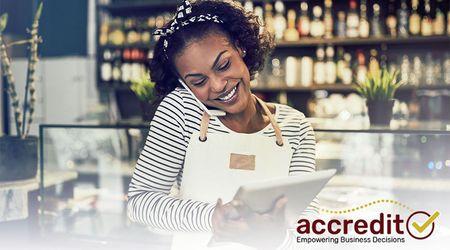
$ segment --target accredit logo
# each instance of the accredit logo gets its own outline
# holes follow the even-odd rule
[[[298,220],[296,230],[298,234],[297,243],[320,243],[331,242],[336,244],[340,242],[343,243],[351,243],[355,242],[362,243],[404,243],[408,236],[417,240],[423,240],[431,236],[435,227],[436,220],[440,214],[437,210],[433,214],[423,211],[415,211],[403,218],[401,214],[380,213],[375,217],[371,219],[336,219],[324,220],[319,218],[312,220],[304,218]],[[327,236],[324,238],[319,236]]]

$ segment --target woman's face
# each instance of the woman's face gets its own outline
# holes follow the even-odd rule
[[[235,47],[224,34],[218,32],[214,32],[201,39],[189,43],[175,58],[175,66],[182,79],[201,102],[208,106],[215,107],[231,114],[236,114],[244,111],[247,106],[250,99],[250,75],[247,67],[243,60],[242,54],[242,50]]]

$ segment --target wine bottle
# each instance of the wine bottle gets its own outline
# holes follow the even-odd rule
[[[409,18],[409,25],[410,33],[413,35],[418,35],[420,34],[421,18],[421,17],[418,12],[418,0],[412,0],[412,10],[411,14]]]
[[[326,55],[325,72],[325,82],[328,84],[334,84],[336,81],[336,65],[334,61],[334,49],[332,46],[328,46],[326,49]]]
[[[371,23],[372,31],[372,36],[376,37],[380,37],[383,36],[384,33],[383,28],[381,24],[380,11],[380,5],[375,3],[373,6],[373,14]]]
[[[344,11],[339,11],[338,14],[338,18],[336,26],[336,30],[337,36],[341,38],[346,37],[346,15]]]
[[[268,3],[267,3],[264,5],[265,9],[265,19],[264,17],[265,27],[266,29],[270,34],[275,35],[274,24],[273,12],[273,8],[272,4]]]
[[[324,84],[325,82],[325,73],[324,75],[325,69],[325,65],[324,61],[325,53],[324,48],[321,46],[320,45],[316,51],[316,61],[314,65],[314,80],[315,84]]]
[[[411,72],[410,71],[410,64],[408,55],[404,54],[406,55],[403,55],[400,67],[400,80],[405,83],[409,84],[409,77]]]
[[[325,11],[324,18],[325,34],[325,38],[329,38],[333,37],[333,26],[332,7],[332,0],[325,0]]]
[[[367,73],[367,68],[365,62],[365,56],[361,50],[360,49],[357,53],[357,61],[358,63],[356,71],[356,78],[359,84],[365,81]]]
[[[303,56],[300,61],[301,67],[301,69],[300,82],[302,86],[307,87],[311,86],[311,85],[313,81],[313,74],[314,62],[312,58],[307,56]]]
[[[107,83],[111,81],[112,79],[112,66],[111,62],[112,58],[112,54],[110,50],[109,49],[105,49],[103,52],[102,57],[102,62],[100,68],[100,73],[101,81],[105,83]]]
[[[345,63],[342,74],[342,82],[343,84],[348,85],[352,84],[352,77],[353,75],[351,67],[351,58],[352,58],[350,53],[344,53],[344,59]]]
[[[321,37],[324,35],[325,31],[325,29],[324,24],[322,20],[322,16],[323,12],[321,7],[319,6],[314,6],[313,9],[313,20],[311,24],[311,36],[316,37]]]
[[[379,74],[380,70],[380,65],[377,57],[378,55],[378,53],[376,49],[371,49],[370,52],[369,67],[369,71],[372,75],[376,75]]]
[[[360,14],[359,33],[360,37],[365,38],[369,37],[369,22],[367,18],[367,9],[366,0],[361,0],[360,7]]]
[[[357,8],[357,4],[355,0],[350,0],[350,9],[347,16],[346,25],[346,30],[347,36],[351,38],[355,38],[359,36],[359,17],[356,8]]]
[[[290,87],[294,87],[297,82],[297,76],[298,72],[297,70],[298,66],[297,65],[298,63],[296,58],[292,56],[288,56],[286,59],[285,66],[286,71],[285,76],[285,81],[287,86]]]
[[[301,37],[305,37],[309,35],[310,33],[310,21],[308,13],[308,4],[305,2],[301,2],[300,7],[300,18],[299,16],[297,27],[298,27],[298,31]]]
[[[281,1],[276,1],[275,4],[275,9],[276,13],[275,15],[273,24],[274,24],[275,39],[278,40],[282,40],[283,38],[284,33],[286,29],[287,25],[286,19],[284,15],[285,7],[283,2]]]
[[[431,9],[430,0],[425,0],[424,13],[421,23],[421,34],[424,36],[429,36],[433,34],[433,26],[432,24],[433,22],[431,14]]]
[[[295,29],[296,14],[295,10],[291,9],[289,10],[288,11],[288,26],[284,34],[284,40],[289,41],[298,41],[299,39],[299,34],[296,28]]]
[[[395,4],[395,0],[389,0],[388,7],[388,15],[386,19],[386,23],[388,30],[388,34],[393,37],[397,36],[397,21]]]
[[[436,35],[441,35],[445,34],[445,13],[443,8],[444,8],[442,1],[443,0],[437,0],[436,5],[436,11],[435,18],[433,24],[433,33]]]
[[[336,75],[337,81],[342,82],[343,76],[343,72],[345,67],[344,54],[344,50],[342,47],[338,47],[337,50],[337,56],[336,71]]]
[[[401,37],[406,37],[409,35],[408,18],[409,14],[408,11],[408,7],[406,1],[407,0],[401,0],[400,8],[397,12],[398,27],[397,29],[398,31],[398,35]]]

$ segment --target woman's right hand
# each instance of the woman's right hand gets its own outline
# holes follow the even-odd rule
[[[221,199],[218,199],[214,213],[213,212],[212,222],[214,237],[216,241],[228,241],[239,242],[247,245],[270,249],[280,244],[284,239],[286,231],[284,212],[287,201],[287,197],[281,197],[275,200],[271,210],[265,213],[258,213],[253,211],[247,206],[241,202],[234,200],[228,203],[223,204]]]

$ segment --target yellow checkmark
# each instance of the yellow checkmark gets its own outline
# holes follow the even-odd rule
[[[437,210],[432,216],[428,218],[422,226],[419,226],[417,222],[413,222],[412,225],[419,233],[422,233],[429,225],[433,223],[434,220],[438,217],[440,213]]]

